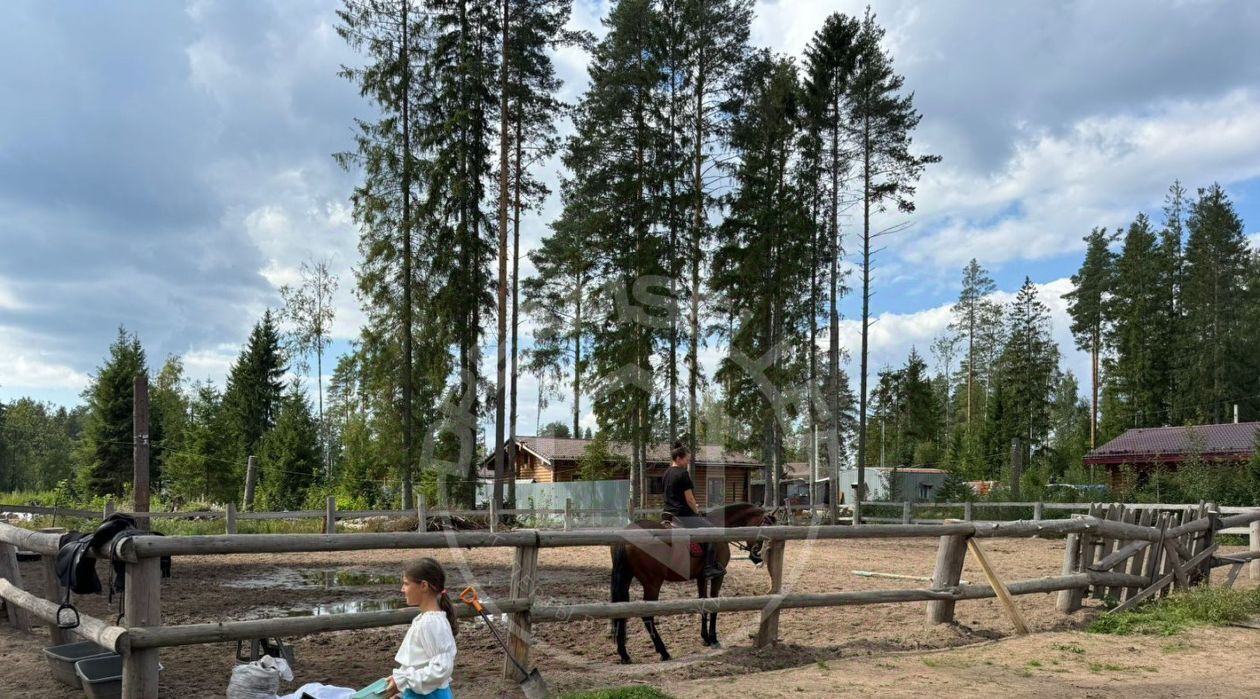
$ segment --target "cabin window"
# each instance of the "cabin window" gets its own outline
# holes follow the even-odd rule
[[[725,504],[725,479],[721,478],[709,478],[707,481],[707,501],[706,503],[708,507],[715,507]]]
[[[924,483],[919,485],[919,499],[922,501],[930,501],[932,498],[932,485]]]
[[[650,476],[648,479],[648,492],[652,495],[663,495],[664,493],[663,476]]]

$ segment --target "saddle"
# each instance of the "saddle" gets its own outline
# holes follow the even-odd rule
[[[58,627],[71,630],[79,625],[79,614],[70,601],[72,594],[98,594],[104,590],[96,569],[96,558],[93,552],[108,552],[113,555],[122,541],[133,535],[156,533],[142,531],[137,528],[135,519],[127,514],[115,513],[106,518],[91,535],[75,532],[68,532],[61,537],[55,561],[55,572],[59,582],[65,590],[65,597],[57,612]],[[125,563],[119,560],[112,560],[113,572],[110,589],[110,602],[115,592],[125,591]],[[171,563],[170,557],[163,557],[160,562],[161,577],[170,578]],[[62,621],[63,611],[70,611],[74,616],[70,620]]]
[[[668,529],[679,528],[683,528],[681,524],[670,513],[665,513],[662,518],[662,523],[663,527]],[[689,543],[689,552],[691,557],[696,558],[704,557],[704,549],[702,544],[694,542]]]

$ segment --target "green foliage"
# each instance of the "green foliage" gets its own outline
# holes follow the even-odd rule
[[[555,421],[543,426],[538,436],[563,439],[568,439],[573,438],[573,434],[567,425],[561,422]]]
[[[943,484],[936,494],[936,502],[964,502],[975,498],[975,492],[969,485],[964,477],[955,471],[951,470],[947,473]]]
[[[84,484],[90,493],[119,496],[123,494],[125,485],[133,480],[133,436],[134,380],[138,373],[147,373],[144,351],[138,338],[120,326],[116,339],[110,347],[108,357],[83,395],[89,405],[83,443],[80,448],[80,457],[84,465]],[[151,426],[151,439],[154,431]]]
[[[1122,635],[1173,635],[1188,628],[1204,626],[1217,626],[1245,620],[1260,613],[1260,588],[1241,590],[1201,587],[1175,593],[1163,600],[1148,603],[1134,610],[1117,614],[1102,615],[1092,622],[1088,630],[1094,633]]]
[[[256,497],[260,508],[274,511],[300,509],[307,500],[307,491],[319,478],[321,461],[318,448],[317,424],[311,413],[311,408],[304,394],[295,386],[284,396],[275,426],[262,439],[258,456],[260,474]]]
[[[605,432],[600,432],[595,437],[585,448],[582,456],[578,463],[577,479],[588,481],[609,479],[618,473],[624,473],[627,462],[625,456],[615,452]]]

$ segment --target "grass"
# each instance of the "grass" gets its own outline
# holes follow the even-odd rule
[[[1088,627],[1090,632],[1103,634],[1132,635],[1138,634],[1172,636],[1188,628],[1223,625],[1243,620],[1260,613],[1260,589],[1240,590],[1201,587],[1185,592],[1177,593],[1163,600],[1120,614],[1110,614],[1099,617]]]
[[[587,691],[561,695],[559,699],[673,699],[671,696],[647,686],[632,686],[626,687]]]
[[[1053,647],[1054,649],[1075,654],[1085,654],[1085,649],[1075,644],[1055,644]]]

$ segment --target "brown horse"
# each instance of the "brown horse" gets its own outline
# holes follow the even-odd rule
[[[628,543],[616,544],[612,549],[611,602],[628,602],[631,582],[636,578],[643,586],[645,602],[658,600],[662,583],[696,580],[699,598],[718,597],[723,578],[708,579],[698,576],[704,564],[703,556],[671,546],[668,542],[640,546]],[[773,515],[759,507],[748,503],[734,503],[711,511],[707,517],[714,527],[738,527],[771,525],[775,521]],[[717,614],[701,612],[701,638],[707,647],[720,647],[717,635]],[[626,650],[626,618],[613,620],[613,632],[621,662],[630,663],[630,657]],[[653,617],[647,616],[642,620],[662,661],[671,657],[657,631]],[[731,558],[730,544],[717,541],[717,561],[723,568]],[[628,529],[660,529],[667,526],[655,520],[640,520],[629,525]],[[760,565],[761,542],[749,541],[746,545],[749,552],[749,559]]]

